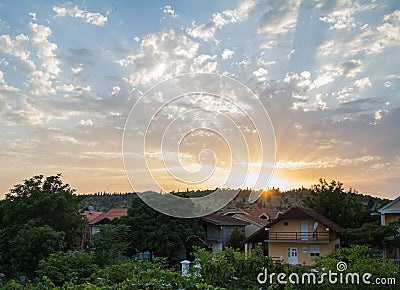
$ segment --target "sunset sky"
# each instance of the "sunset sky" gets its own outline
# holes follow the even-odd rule
[[[199,72],[222,74],[242,83],[253,91],[267,110],[275,132],[276,142],[275,170],[270,185],[284,189],[315,184],[320,177],[343,181],[346,188],[352,187],[362,193],[393,199],[400,194],[400,6],[399,0],[385,1],[210,1],[99,1],[1,1],[0,11],[0,199],[15,184],[36,174],[63,174],[63,179],[80,193],[133,191],[124,171],[122,144],[124,126],[131,108],[145,92],[160,82],[186,73]],[[230,168],[223,165],[228,157],[222,156],[235,141],[217,139],[210,135],[210,139],[220,141],[200,143],[204,136],[188,139],[181,155],[188,158],[185,167],[195,169],[200,146],[211,145],[216,156],[214,181],[209,186],[233,186],[218,182]],[[137,178],[134,183],[134,190],[160,190],[137,168]],[[230,106],[200,97],[204,102],[231,111]],[[186,188],[185,184],[168,181],[168,189]],[[146,109],[134,115],[139,121],[148,118]],[[153,107],[158,102],[150,96],[143,100]],[[212,121],[221,128],[225,126],[221,118]],[[138,143],[143,139],[143,132],[137,135]],[[139,145],[136,153],[143,154]]]

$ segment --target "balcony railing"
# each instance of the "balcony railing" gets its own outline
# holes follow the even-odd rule
[[[313,241],[329,241],[330,239],[330,233],[328,232],[276,232],[269,232],[269,240],[299,240],[308,241],[306,240]]]

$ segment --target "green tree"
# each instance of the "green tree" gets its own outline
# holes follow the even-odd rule
[[[245,234],[243,230],[239,230],[236,226],[232,232],[230,239],[228,243],[228,246],[233,248],[236,249],[242,250],[244,249],[244,245],[242,242],[245,238]]]
[[[22,229],[18,231],[17,235],[11,239],[10,244],[11,248],[10,251],[11,263],[13,272],[20,276],[24,275],[25,276],[31,277],[37,267],[40,260],[45,258],[52,253],[64,249],[64,232],[57,232],[47,225],[43,226],[33,226],[32,223],[27,223]]]
[[[82,235],[84,219],[79,211],[81,198],[73,193],[75,191],[62,182],[60,174],[53,176],[45,177],[42,175],[38,175],[26,180],[21,184],[15,185],[6,195],[5,199],[0,202],[0,234],[2,238],[0,244],[0,271],[9,275],[15,275],[23,269],[21,269],[28,258],[33,262],[26,271],[33,273],[33,268],[40,259],[44,259],[49,254],[62,249],[71,249],[77,246]],[[24,251],[24,247],[30,247],[30,252]],[[57,241],[57,245],[52,244],[52,240]],[[45,241],[48,238],[50,242]],[[37,234],[39,238],[35,238]],[[20,252],[16,250],[20,248]]]
[[[304,201],[304,205],[317,211],[324,214],[328,218],[335,222],[344,228],[351,228],[360,227],[363,223],[372,221],[371,212],[367,205],[362,203],[362,195],[359,194],[351,189],[347,191],[343,188],[343,183],[333,180],[328,184],[326,180],[321,178],[318,184],[313,187],[311,194],[306,197]]]
[[[360,282],[361,285],[356,285],[352,284],[348,285],[343,284],[339,286],[342,289],[382,289],[382,285],[373,284],[376,278],[392,278],[396,279],[396,284],[398,283],[400,276],[397,266],[390,262],[381,259],[381,252],[366,245],[356,245],[349,248],[343,248],[337,253],[329,255],[319,258],[316,269],[317,269],[319,273],[327,273],[330,271],[338,273],[338,263],[346,263],[346,270],[342,272],[345,276],[348,273],[357,273],[361,276],[366,273],[370,273],[372,276],[368,279],[372,284],[364,284]],[[322,289],[337,289],[338,285],[329,283],[328,279],[325,279],[323,284],[318,287]],[[315,285],[310,285],[310,288],[301,287],[305,289],[315,289]],[[394,284],[394,287],[388,286],[388,289],[397,289]]]
[[[128,211],[128,217],[122,217],[117,223],[129,226],[128,237],[128,246],[127,251],[129,255],[133,256],[140,252],[149,251],[153,255],[171,258],[179,250],[184,248],[188,249],[193,245],[198,245],[199,241],[204,238],[204,231],[199,225],[197,219],[185,219],[168,216],[157,211],[145,204],[138,196],[132,199],[132,206]]]
[[[204,249],[199,249],[195,254],[194,265],[198,265],[198,267],[193,267],[194,274],[207,284],[212,285],[215,287],[223,287],[227,289],[260,289],[261,285],[257,282],[257,276],[264,268],[269,273],[275,272],[276,273],[283,272],[283,269],[280,264],[275,265],[270,258],[263,255],[261,249],[258,248],[247,255],[231,248],[226,248],[226,249],[213,253]]]
[[[386,226],[382,226],[378,221],[374,223],[366,223],[360,228],[354,228],[344,229],[340,232],[340,236],[343,246],[348,247],[355,245],[368,245],[373,248],[382,250],[384,246],[388,241],[393,244],[400,245],[400,237],[398,229],[400,225],[400,222],[395,222],[390,224]]]
[[[47,276],[56,285],[60,286],[67,282],[71,282],[75,284],[84,283],[91,275],[99,270],[95,256],[92,251],[68,251],[66,252],[59,252],[52,254],[45,260],[40,261],[38,270],[36,272],[39,279]]]
[[[104,265],[109,263],[116,259],[120,258],[124,255],[128,246],[128,236],[129,226],[122,224],[108,224],[100,226],[100,232],[92,236],[91,248],[94,252],[97,261],[100,265]]]

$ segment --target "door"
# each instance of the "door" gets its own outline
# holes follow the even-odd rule
[[[298,265],[298,255],[297,248],[288,248],[288,264],[293,265]]]
[[[301,221],[301,240],[308,240],[308,221]]]

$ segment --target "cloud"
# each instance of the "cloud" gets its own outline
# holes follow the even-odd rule
[[[151,81],[160,79],[164,79],[190,71],[190,68],[199,48],[199,44],[185,36],[174,31],[170,30],[169,32],[162,32],[150,34],[143,38],[140,48],[140,53],[128,56],[118,61],[121,66],[127,67],[131,70],[131,74],[128,80],[132,85],[146,84]]]
[[[172,18],[176,18],[178,16],[175,12],[171,6],[165,6],[163,10],[164,13],[172,17]]]
[[[355,77],[358,73],[362,71],[363,67],[362,66],[362,62],[361,60],[351,59],[351,60],[339,63],[339,64],[334,67],[338,70],[338,71],[340,75],[343,75],[347,77]]]
[[[88,120],[81,119],[78,123],[77,125],[82,126],[93,126],[93,121],[90,119],[86,119]]]
[[[382,119],[383,115],[384,114],[388,114],[389,111],[387,110],[379,110],[375,111],[374,115],[374,119],[377,120],[378,120]]]
[[[100,13],[95,12],[91,12],[80,9],[78,6],[68,7],[60,7],[56,6],[52,8],[55,13],[56,13],[55,17],[64,17],[69,16],[75,18],[79,18],[84,19],[85,22],[97,26],[104,26],[107,22],[108,18]]]
[[[356,3],[348,2],[342,1],[344,2],[339,2],[332,6],[331,11],[323,11],[329,14],[319,17],[320,21],[330,24],[329,30],[334,30],[339,31],[346,30],[348,31],[352,29],[357,27],[358,24],[355,18],[356,15],[364,11],[372,10],[376,8],[378,4],[370,3],[372,4]]]
[[[187,33],[193,37],[201,39],[207,41],[214,38],[216,31],[227,25],[231,23],[235,23],[242,22],[248,18],[249,13],[256,5],[256,1],[246,1],[242,2],[238,8],[233,10],[227,10],[220,12],[214,13],[211,18],[208,22],[200,25],[196,25],[195,22],[191,27],[187,29]]]
[[[6,54],[16,57],[18,59],[14,60],[10,59],[8,62],[13,64],[22,72],[28,75],[36,70],[34,63],[30,57],[30,53],[28,49],[29,43],[29,37],[23,34],[18,34],[13,40],[10,35],[0,35],[0,51]]]
[[[265,11],[260,21],[261,22],[257,32],[264,35],[269,38],[274,37],[278,35],[282,35],[295,28],[297,23],[298,15],[298,10],[301,2],[297,0],[292,0],[290,1],[281,2],[279,1],[261,1],[257,4],[262,7],[256,7],[261,11]]]
[[[397,10],[392,13],[384,16],[384,22],[382,25],[377,28],[377,35],[378,33],[380,37],[381,35],[380,43],[383,47],[392,46],[398,46],[400,43],[399,44],[400,36],[400,10]]]
[[[234,55],[234,51],[229,49],[224,49],[221,56],[223,60],[231,59],[233,56]]]
[[[349,166],[353,167],[355,166],[359,166],[365,163],[370,163],[374,161],[378,161],[382,158],[376,156],[364,155],[364,156],[352,158],[338,158],[340,157],[332,158],[326,158],[322,160],[312,161],[286,161],[280,160],[276,162],[275,168],[280,169],[298,170],[309,169],[313,169],[332,168],[340,166]]]
[[[258,81],[262,82],[267,80],[266,75],[267,77],[268,72],[267,70],[261,67],[259,68],[255,71],[253,71],[252,75],[256,77]]]
[[[35,71],[31,76],[29,81],[24,83],[31,95],[45,97],[53,94],[57,91],[52,87],[52,83],[50,74],[45,72],[39,71]]]
[[[34,12],[29,12],[28,15],[31,16],[31,17],[33,21],[37,21],[37,14]]]
[[[400,38],[400,10],[397,10],[389,14],[383,16],[381,25],[376,25],[362,24],[355,26],[353,21],[351,25],[352,31],[345,34],[338,34],[334,35],[334,39],[321,42],[319,49],[321,55],[341,55],[344,57],[349,57],[362,54],[368,55],[373,54],[378,54],[391,47],[398,46]],[[331,17],[324,17],[320,20],[326,22],[331,20],[336,24],[330,28],[338,30],[348,28],[349,23],[339,23]],[[371,4],[369,5],[362,5],[357,8],[348,8],[354,12],[354,13],[375,8],[377,4]],[[346,18],[348,16],[342,16]]]
[[[320,20],[327,23],[334,24],[329,27],[329,29],[338,30],[338,31],[346,29],[349,30],[352,28],[356,27],[355,19],[348,14],[342,14],[340,15],[334,15],[322,17],[320,17]]]
[[[79,64],[79,65],[75,67],[71,67],[71,72],[75,75],[79,74],[82,70],[83,69],[83,65],[81,64]]]
[[[122,89],[118,86],[114,86],[112,89],[112,93],[110,94],[114,95],[119,94],[119,93],[121,90]]]
[[[0,93],[3,92],[13,92],[20,91],[19,89],[12,86],[9,86],[6,82],[4,78],[4,74],[3,71],[0,71]]]
[[[194,58],[192,68],[193,66],[193,71],[198,72],[210,73],[215,72],[217,67],[217,63],[216,58],[217,60],[217,55],[213,55],[213,56],[205,54],[202,54]]]
[[[37,57],[41,62],[41,66],[46,69],[47,72],[51,74],[57,75],[61,70],[59,67],[60,62],[54,53],[58,48],[56,44],[49,41],[48,38],[52,33],[51,29],[46,26],[37,24],[30,22],[28,26],[30,33],[30,39],[33,44],[37,50]]]
[[[353,85],[361,90],[363,90],[367,87],[371,87],[372,85],[371,81],[370,81],[369,77],[365,77],[361,78],[353,82]]]

